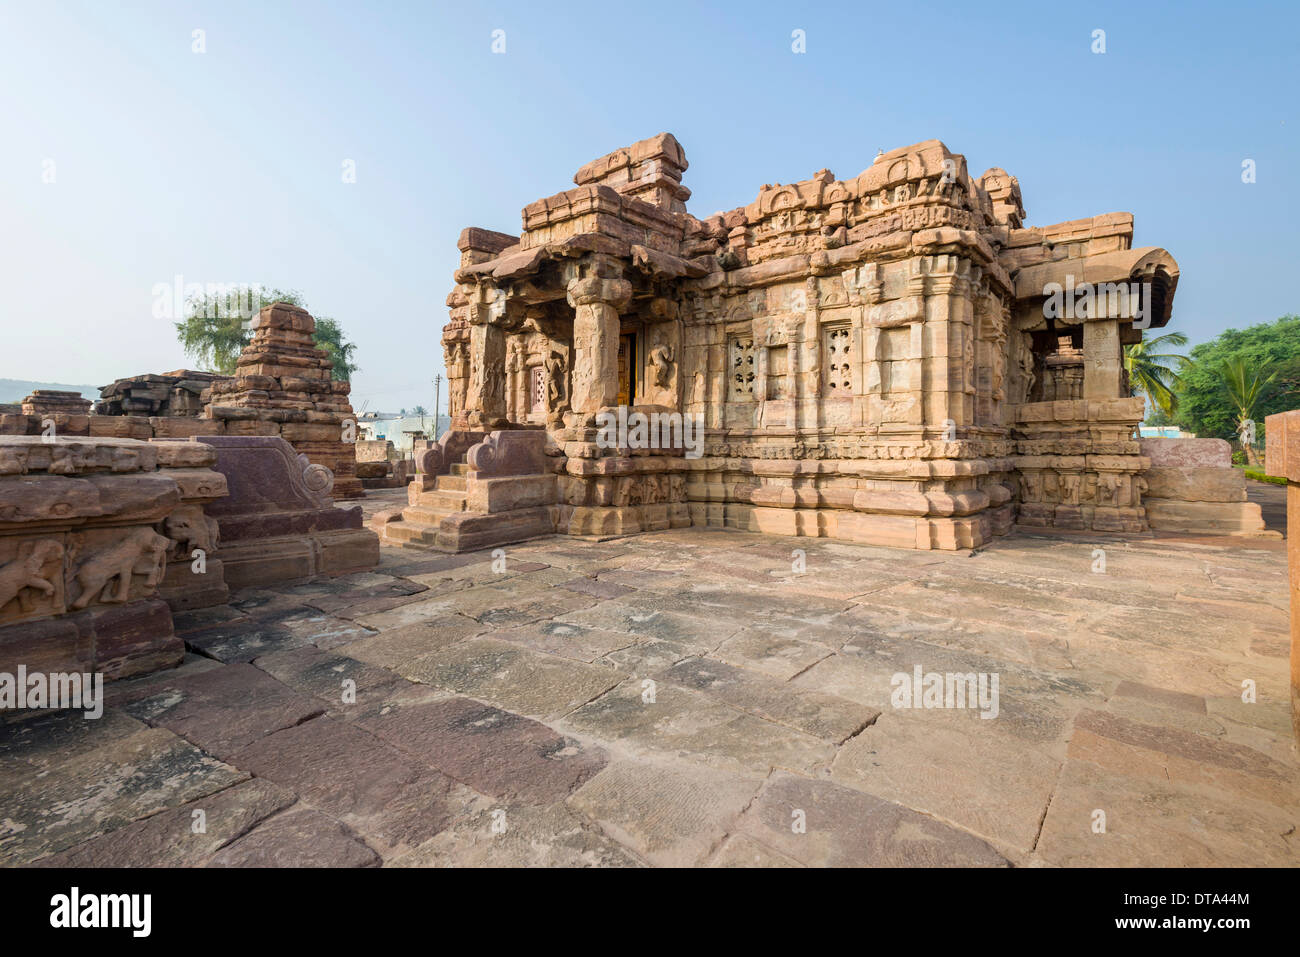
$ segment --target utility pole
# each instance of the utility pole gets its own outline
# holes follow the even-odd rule
[[[434,378],[435,390],[435,402],[433,412],[434,416],[433,438],[436,443],[438,437],[440,394],[440,385],[443,378],[441,374],[436,374]]]

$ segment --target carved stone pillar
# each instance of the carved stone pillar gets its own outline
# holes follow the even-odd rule
[[[1123,365],[1118,329],[1119,321],[1115,319],[1097,319],[1084,323],[1083,338],[1084,368],[1083,399],[1112,399],[1122,397],[1121,384]]]
[[[470,374],[465,400],[465,408],[470,426],[478,428],[497,428],[506,421],[505,391],[506,379],[506,344],[505,331],[498,320],[504,313],[504,294],[500,291],[481,286],[469,309],[470,333]]]
[[[620,313],[631,299],[631,284],[617,275],[618,267],[612,263],[597,262],[588,274],[572,279],[567,286],[568,302],[575,310],[571,409],[577,415],[592,416],[601,409],[616,406],[618,397],[618,349],[620,329]]]

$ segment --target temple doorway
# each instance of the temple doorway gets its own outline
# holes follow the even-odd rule
[[[637,386],[636,377],[636,333],[625,333],[620,336],[618,352],[618,404],[622,406],[630,406],[635,395]]]

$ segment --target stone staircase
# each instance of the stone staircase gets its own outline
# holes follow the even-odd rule
[[[544,452],[545,434],[539,430],[503,430],[490,433],[446,433],[438,446],[423,453],[421,471],[407,488],[408,507],[377,512],[370,518],[374,530],[386,545],[462,552],[512,543],[555,533],[552,510],[556,502],[556,476],[548,470]]]
[[[466,477],[469,466],[463,460],[450,464],[450,474],[434,476],[417,476],[417,481],[408,486],[408,507],[402,510],[400,521],[385,522],[376,529],[386,544],[436,546],[439,526],[443,518],[466,511]],[[433,489],[424,490],[421,479],[434,479]]]

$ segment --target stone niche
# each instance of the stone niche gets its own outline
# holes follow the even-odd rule
[[[341,498],[361,498],[365,493],[356,473],[355,442],[359,438],[357,422],[348,398],[351,383],[331,379],[332,362],[325,351],[314,344],[315,319],[305,310],[282,302],[263,307],[252,322],[253,338],[241,353],[234,378],[213,382],[206,418],[221,421],[224,435],[280,436],[312,462],[329,469],[334,477],[334,496]]]
[[[363,526],[360,506],[335,507],[331,495],[334,477],[326,467],[313,463],[279,436],[199,436],[172,444],[181,447],[195,445],[216,450],[215,469],[225,477],[229,494],[205,505],[205,515],[216,522],[217,552],[227,585],[236,588],[307,579],[319,575],[335,575],[371,569],[380,561],[378,535]]]
[[[159,593],[168,580],[169,559],[185,541],[180,520],[188,503],[195,505],[224,490],[224,479],[208,467],[216,456],[187,454],[161,444],[131,440],[2,436],[0,440],[0,671],[12,673],[20,663],[33,672],[101,672],[110,680],[179,664],[184,652],[182,642],[174,635],[170,609]]]

